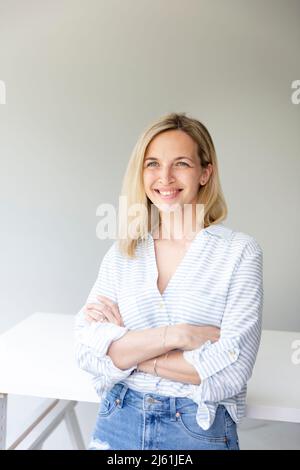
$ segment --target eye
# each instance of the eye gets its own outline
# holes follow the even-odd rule
[[[178,165],[182,165],[188,167],[190,167],[190,165],[189,165],[185,162],[183,161],[181,161],[176,164]],[[156,164],[159,162],[153,161],[149,163],[146,166],[146,168],[152,166],[154,165],[152,164]]]

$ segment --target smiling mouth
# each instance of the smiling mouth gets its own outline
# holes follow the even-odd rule
[[[168,191],[161,191],[157,189],[154,189],[155,192],[163,199],[175,199],[183,189],[174,190]]]

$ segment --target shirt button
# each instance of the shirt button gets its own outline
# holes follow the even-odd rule
[[[176,412],[176,415],[174,416],[179,417],[180,416],[180,412]]]
[[[229,355],[233,358],[237,357],[236,356],[236,355],[235,351],[231,350],[230,352],[229,350]]]
[[[159,305],[159,308],[162,309],[164,308],[164,302],[161,301]]]
[[[116,399],[115,402],[117,404],[121,403],[120,402],[120,399]]]

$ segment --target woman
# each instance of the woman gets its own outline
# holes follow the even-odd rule
[[[171,113],[154,122],[140,137],[133,151],[123,182],[122,196],[126,196],[128,207],[138,203],[144,208],[133,223],[132,216],[122,218],[120,225],[122,237],[115,241],[103,258],[97,279],[84,306],[76,316],[76,357],[79,367],[93,374],[93,384],[101,399],[95,427],[92,434],[89,449],[162,449],[166,450],[221,449],[239,449],[237,424],[244,415],[247,382],[251,376],[260,341],[263,300],[262,249],[252,236],[226,228],[221,221],[227,217],[227,209],[219,181],[217,159],[211,136],[203,124],[185,114]]]

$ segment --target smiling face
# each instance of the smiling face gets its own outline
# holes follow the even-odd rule
[[[189,135],[180,130],[170,130],[157,135],[150,143],[145,154],[143,166],[143,181],[146,194],[152,203],[162,210],[180,206],[183,208],[185,204],[193,204],[197,202],[199,188],[199,184],[204,185],[208,180],[212,170],[211,163],[206,169],[202,168],[199,157],[197,154],[197,144]]]

